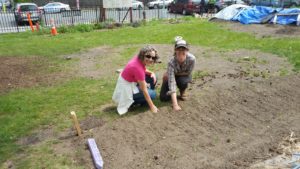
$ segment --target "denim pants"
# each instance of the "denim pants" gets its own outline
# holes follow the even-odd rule
[[[192,79],[190,75],[186,76],[175,76],[175,78],[176,84],[179,89],[181,92],[185,90],[186,90],[187,86],[188,88],[188,83],[190,83]],[[168,80],[164,81],[163,81],[161,88],[160,95],[160,100],[163,101],[167,101],[171,100],[171,96],[168,93],[169,89]]]
[[[150,84],[150,88],[148,88],[148,93],[150,97],[152,100],[155,99],[156,95],[155,88],[156,82],[155,84],[153,78],[150,77],[150,75],[145,75],[145,80],[147,84]],[[133,98],[134,102],[133,105],[137,105],[138,104],[142,105],[147,104],[147,102],[141,89],[138,87],[139,88],[139,92],[135,94],[133,94]]]

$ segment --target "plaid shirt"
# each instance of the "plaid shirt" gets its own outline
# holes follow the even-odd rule
[[[180,73],[184,73],[190,75],[191,75],[192,70],[193,71],[196,60],[195,56],[190,53],[188,53],[186,59],[182,65],[180,65],[174,56],[170,61],[169,60],[167,72],[168,74],[168,79],[169,93],[173,93],[176,92],[176,83],[175,76],[182,74]]]

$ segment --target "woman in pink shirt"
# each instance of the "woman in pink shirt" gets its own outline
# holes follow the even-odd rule
[[[151,112],[157,113],[158,109],[157,108],[152,101],[156,96],[155,90],[154,90],[156,82],[156,77],[154,73],[146,69],[145,67],[153,64],[157,62],[158,58],[157,52],[154,48],[150,46],[145,46],[147,47],[142,48],[137,56],[134,57],[129,61],[120,75],[113,95],[113,99],[118,105],[117,111],[120,115],[125,114],[128,110],[129,107],[133,104],[140,104],[142,105],[147,103],[149,105]]]

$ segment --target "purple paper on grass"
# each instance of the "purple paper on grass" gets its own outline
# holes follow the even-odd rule
[[[95,167],[97,168],[95,169],[103,169],[103,160],[99,150],[95,141],[95,139],[91,138],[89,138],[87,142],[89,147],[90,151],[91,152]]]

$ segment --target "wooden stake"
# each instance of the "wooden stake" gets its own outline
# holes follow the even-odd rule
[[[78,136],[81,136],[82,134],[82,133],[78,120],[75,112],[73,111],[69,114],[71,114],[73,120],[74,126],[77,132]]]

